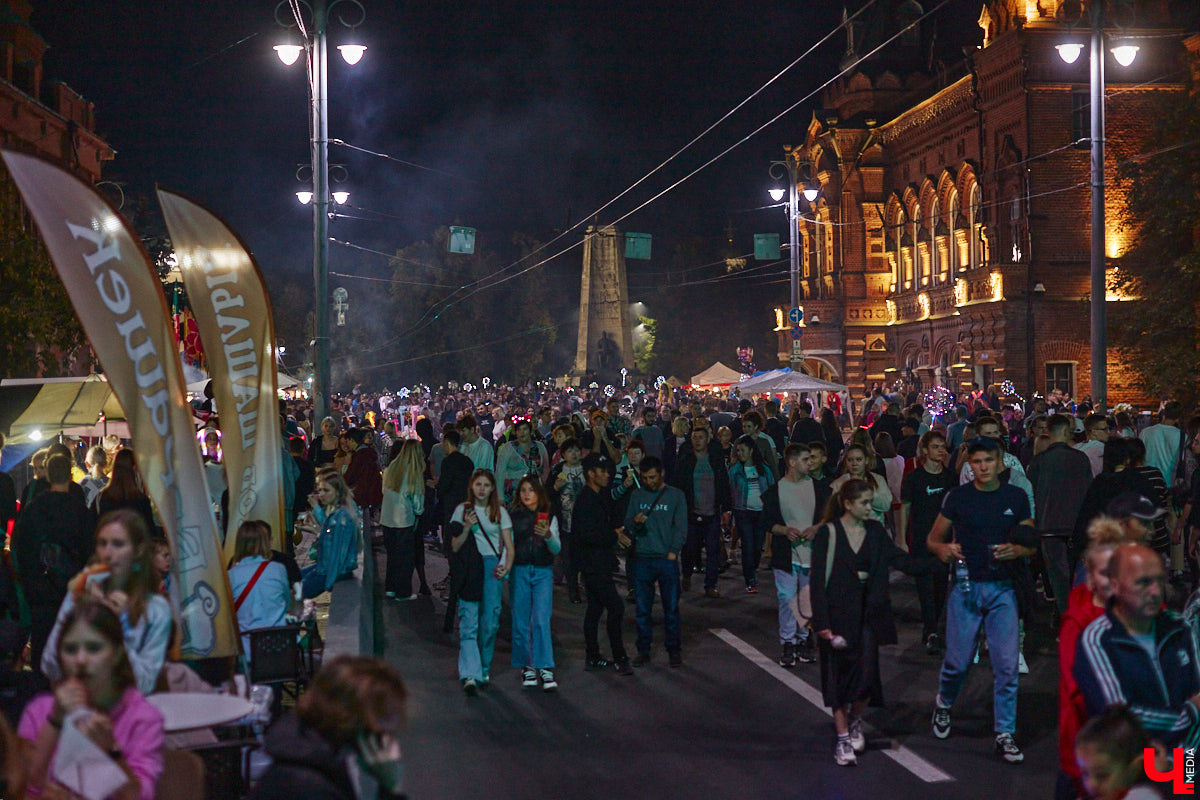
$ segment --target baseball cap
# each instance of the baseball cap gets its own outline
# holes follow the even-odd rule
[[[1147,521],[1152,521],[1164,516],[1167,512],[1165,508],[1158,507],[1147,497],[1137,492],[1129,491],[1121,494],[1110,501],[1106,509],[1108,515],[1118,518],[1135,518]]]

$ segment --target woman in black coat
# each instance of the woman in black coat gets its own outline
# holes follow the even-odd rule
[[[381,659],[343,655],[325,664],[297,703],[295,712],[279,718],[266,733],[265,748],[273,760],[249,797],[254,800],[357,800],[356,778],[351,776],[348,764],[352,759],[379,784],[378,799],[403,800],[403,763],[398,742],[399,729],[404,720],[407,691],[398,673]]]
[[[871,517],[872,487],[863,480],[853,479],[845,482],[829,501],[824,523],[813,539],[811,580],[812,624],[818,638],[824,701],[832,710],[838,739],[834,759],[840,765],[855,765],[857,753],[864,752],[866,744],[860,716],[867,705],[881,706],[883,702],[878,650],[880,645],[896,644],[897,636],[889,596],[889,567],[893,565],[911,570],[907,555],[893,544],[883,527]]]

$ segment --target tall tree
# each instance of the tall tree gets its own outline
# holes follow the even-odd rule
[[[1114,344],[1125,349],[1144,386],[1152,395],[1178,397],[1191,406],[1197,399],[1197,378],[1200,368],[1200,232],[1200,87],[1193,87],[1187,98],[1164,95],[1157,112],[1148,118],[1149,134],[1141,155],[1124,159],[1119,174],[1129,191],[1123,222],[1133,230],[1130,249],[1119,259],[1113,285],[1121,293],[1138,299],[1117,305],[1109,327]]]
[[[69,300],[41,239],[20,202],[17,188],[0,166],[0,288],[0,372],[0,377],[54,376],[70,364],[72,359],[84,351],[78,350],[86,341]]]

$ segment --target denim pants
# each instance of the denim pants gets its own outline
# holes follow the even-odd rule
[[[701,516],[690,512],[687,537],[682,554],[682,574],[690,576],[694,567],[699,561],[701,546],[705,551],[705,569],[704,586],[706,590],[716,588],[720,567],[720,515]]]
[[[554,669],[554,664],[550,623],[552,611],[553,581],[553,568],[532,565],[516,565],[511,572],[510,598],[512,609],[512,648],[511,665],[516,668]]]
[[[800,624],[792,608],[791,603],[805,586],[809,585],[810,575],[807,569],[793,564],[791,570],[773,569],[777,593],[779,629],[780,643],[798,644],[806,640],[809,634],[808,629]]]
[[[940,675],[939,694],[945,706],[952,706],[964,683],[975,653],[981,624],[985,627],[994,678],[994,729],[996,733],[1015,733],[1018,680],[1018,650],[1019,638],[1016,594],[1010,581],[973,581],[971,591],[967,594],[958,583],[952,589],[947,600],[946,653]]]
[[[477,680],[486,679],[489,675],[499,623],[501,604],[502,582],[494,577],[494,571],[498,563],[497,556],[483,556],[484,581],[481,601],[468,601],[459,599],[458,606],[460,629],[460,648],[458,661],[459,677],[463,680],[470,678]]]
[[[742,541],[742,569],[745,582],[747,586],[757,586],[757,580],[756,573],[761,559],[766,531],[762,511],[742,510],[734,510],[733,515],[735,524]]]
[[[649,557],[639,556],[635,563],[636,624],[638,632],[636,646],[638,653],[650,653],[652,641],[652,610],[656,583],[661,595],[664,614],[665,644],[668,652],[680,652],[681,642],[679,608],[680,582],[679,561],[661,557]]]
[[[316,563],[305,567],[301,570],[302,580],[302,598],[309,599],[315,598],[326,591],[326,573],[318,571]]]

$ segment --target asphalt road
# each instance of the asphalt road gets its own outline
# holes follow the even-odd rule
[[[974,797],[1035,799],[1052,797],[1056,765],[1057,666],[1053,634],[1045,623],[1030,625],[1025,650],[1032,672],[1020,682],[1017,740],[1027,756],[1023,765],[1008,765],[992,753],[991,673],[985,652],[954,709],[954,729],[947,741],[934,738],[928,725],[940,661],[925,654],[911,579],[893,575],[893,601],[900,629],[900,643],[881,651],[886,707],[867,712],[869,748],[854,768],[834,764],[832,720],[820,705],[818,665],[779,668],[775,596],[769,571],[760,576],[760,595],[744,595],[739,569],[731,568],[721,578],[722,599],[703,598],[698,578],[681,602],[684,667],[669,669],[657,627],[654,662],[631,677],[583,671],[582,606],[571,606],[562,587],[555,587],[554,623],[557,693],[521,688],[519,672],[509,667],[509,628],[504,614],[489,686],[477,698],[466,698],[456,678],[457,636],[441,634],[443,603],[425,598],[407,603],[381,602],[382,654],[403,673],[411,692],[409,729],[403,743],[410,796],[415,800],[437,800],[462,797],[495,798],[954,798]],[[431,552],[427,560],[431,581],[444,575],[445,560]],[[626,647],[633,653],[634,630],[632,606],[626,606]],[[602,623],[601,646],[608,651]]]

